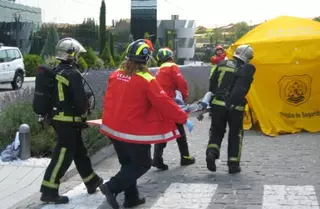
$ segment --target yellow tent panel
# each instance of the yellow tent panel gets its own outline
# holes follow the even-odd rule
[[[242,44],[250,44],[254,51],[254,58],[252,62],[256,67],[256,73],[249,93],[247,97],[250,108],[254,114],[253,118],[249,117],[245,118],[244,124],[246,128],[250,128],[249,121],[253,121],[257,120],[263,133],[267,135],[274,136],[283,133],[295,133],[304,130],[311,132],[316,132],[320,131],[320,23],[308,19],[285,16],[282,16],[266,22],[258,26],[249,32],[240,39],[227,50],[228,57],[231,58],[236,47]]]

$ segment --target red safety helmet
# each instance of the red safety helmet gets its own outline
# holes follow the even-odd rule
[[[224,49],[221,45],[217,45],[215,49],[217,50],[221,50],[224,51]]]
[[[149,46],[151,51],[154,51],[153,45],[151,41],[148,39],[144,39],[144,40],[148,46]]]

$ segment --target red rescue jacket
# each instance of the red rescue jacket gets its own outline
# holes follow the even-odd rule
[[[177,64],[176,64],[172,62],[166,62],[161,65],[159,70],[156,75],[156,78],[160,85],[168,95],[169,97],[174,98],[176,97],[176,90],[180,91],[183,97],[183,100],[186,101],[188,97],[188,88],[187,83],[184,78]]]
[[[155,78],[148,72],[138,72],[130,77],[125,75],[122,70],[117,70],[110,75],[108,85],[103,102],[104,104],[102,120],[101,132],[110,137],[122,141],[138,144],[149,144],[160,143],[175,139],[181,136],[176,127],[175,123],[184,124],[186,123],[188,116],[162,89]]]
[[[210,59],[210,61],[212,65],[216,65],[221,61],[225,59],[226,55],[226,53],[223,53],[219,56],[212,56]]]

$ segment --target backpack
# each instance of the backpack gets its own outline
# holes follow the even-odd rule
[[[51,113],[53,108],[52,95],[54,89],[55,83],[55,76],[56,78],[55,68],[53,68],[53,69],[49,67],[44,65],[40,65],[37,70],[35,82],[35,88],[33,102],[33,111],[38,115],[45,116]]]

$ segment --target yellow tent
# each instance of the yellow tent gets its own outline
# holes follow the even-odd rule
[[[275,136],[282,133],[295,133],[304,130],[311,132],[316,132],[320,131],[320,23],[308,19],[285,16],[282,16],[266,22],[258,26],[249,32],[240,39],[227,50],[228,57],[231,58],[234,51],[239,44],[250,44],[255,53],[252,62],[256,67],[256,71],[253,84],[247,98],[253,117],[248,120],[258,121],[260,127],[263,133],[270,136]],[[244,125],[249,128],[248,121]],[[251,114],[246,113],[247,116]]]

